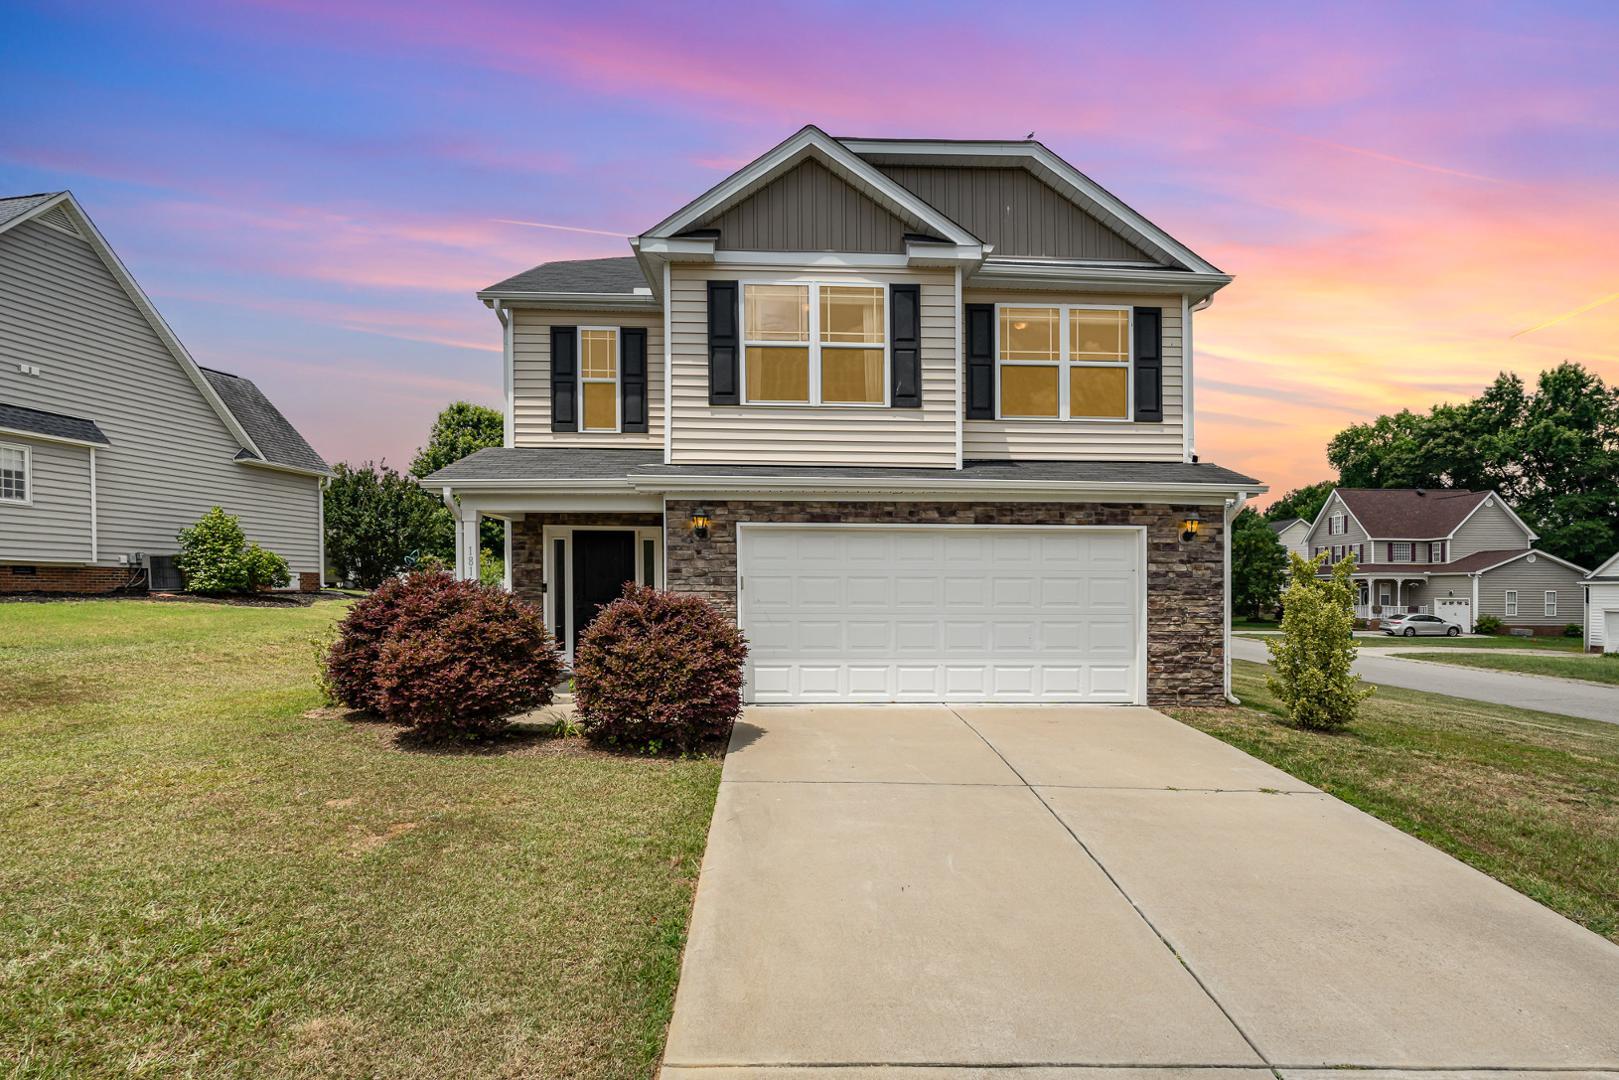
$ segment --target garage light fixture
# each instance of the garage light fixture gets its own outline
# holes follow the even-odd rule
[[[711,518],[707,509],[699,508],[693,512],[689,523],[691,532],[694,538],[700,541],[705,541],[709,539],[711,526]]]
[[[1200,530],[1200,520],[1197,514],[1190,514],[1181,524],[1181,538],[1183,542],[1191,542],[1195,540]]]

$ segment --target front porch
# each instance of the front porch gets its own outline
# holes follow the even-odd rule
[[[1378,574],[1357,575],[1353,576],[1356,587],[1355,617],[1374,626],[1383,619],[1399,614],[1433,614],[1432,606],[1426,594],[1426,579]]]

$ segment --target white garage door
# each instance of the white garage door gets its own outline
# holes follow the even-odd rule
[[[750,642],[748,700],[759,702],[876,701],[1140,702],[1144,695],[1141,636],[1144,618],[1143,537],[1141,530],[1076,528],[771,526],[745,524],[739,528],[740,620]]]

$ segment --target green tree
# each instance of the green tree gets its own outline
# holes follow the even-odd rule
[[[1253,510],[1244,508],[1233,522],[1231,561],[1231,600],[1234,612],[1241,612],[1257,617],[1275,608],[1279,598],[1287,563],[1287,554],[1266,520]]]
[[[1267,684],[1286,707],[1293,722],[1301,727],[1322,730],[1338,730],[1354,720],[1361,702],[1373,691],[1351,670],[1357,650],[1353,637],[1353,558],[1344,558],[1334,565],[1328,579],[1317,575],[1326,555],[1307,560],[1290,554],[1291,581],[1283,597],[1282,633],[1265,643],[1273,658]]]
[[[1597,565],[1619,548],[1619,391],[1578,363],[1568,362],[1541,373],[1532,393],[1516,375],[1504,373],[1477,398],[1460,404],[1435,406],[1425,416],[1406,411],[1345,429],[1329,443],[1328,458],[1347,487],[1446,487],[1498,490],[1540,537],[1540,547],[1586,567]]]
[[[1299,518],[1308,522],[1313,521],[1333,490],[1339,485],[1334,480],[1326,480],[1290,490],[1271,504],[1264,514],[1265,520],[1271,522]]]
[[[453,522],[441,501],[409,478],[384,464],[364,463],[358,467],[339,462],[325,492],[326,554],[338,577],[370,589],[425,556],[440,557],[442,552],[453,549]]]
[[[504,442],[504,417],[499,410],[459,400],[444,408],[434,421],[427,444],[419,449],[409,469],[412,475],[423,478],[481,449],[502,446]],[[485,519],[480,530],[480,549],[498,556],[504,549],[504,522]],[[437,554],[453,559],[453,519],[448,510],[440,505],[450,535],[449,548]]]

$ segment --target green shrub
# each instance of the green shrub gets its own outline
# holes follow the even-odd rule
[[[504,588],[505,569],[504,560],[485,550],[480,552],[479,581],[483,586],[495,588]]]
[[[1570,638],[1582,638],[1584,633],[1582,624],[1570,623],[1565,625],[1563,636]]]
[[[292,580],[287,564],[279,555],[248,542],[236,516],[228,514],[216,506],[203,515],[196,523],[178,533],[180,549],[176,562],[185,579],[187,592],[213,595],[252,592],[260,589],[285,587]]]
[[[1500,633],[1503,625],[1499,618],[1489,615],[1485,615],[1478,618],[1474,624],[1474,632],[1483,635],[1495,635]]]
[[[1287,708],[1291,720],[1300,727],[1321,730],[1337,730],[1355,720],[1361,702],[1373,692],[1351,669],[1357,650],[1352,633],[1354,589],[1351,577],[1355,566],[1352,557],[1337,562],[1327,580],[1317,576],[1325,555],[1309,560],[1291,554],[1291,582],[1283,596],[1284,612],[1279,636],[1265,642],[1272,656],[1272,670],[1266,683]]]

